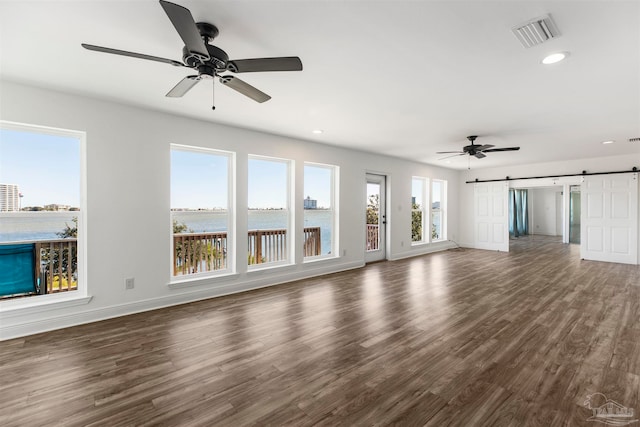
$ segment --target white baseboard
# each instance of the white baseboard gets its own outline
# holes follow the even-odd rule
[[[446,250],[451,249],[458,247],[454,242],[450,241],[444,241],[431,244],[427,244],[419,246],[415,246],[411,248],[411,250],[400,252],[393,255],[389,260],[394,261],[427,254]]]

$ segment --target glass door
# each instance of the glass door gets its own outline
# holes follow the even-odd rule
[[[366,174],[366,209],[365,213],[366,217],[365,250],[365,262],[372,262],[386,259],[386,217],[385,198],[386,178],[384,175]]]

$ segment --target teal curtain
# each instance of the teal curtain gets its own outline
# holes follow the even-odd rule
[[[528,193],[526,189],[509,189],[509,232],[511,237],[517,237],[529,234],[528,223]]]
[[[35,293],[36,289],[34,279],[34,244],[12,244],[10,245],[0,245],[0,296],[18,295],[22,294]]]

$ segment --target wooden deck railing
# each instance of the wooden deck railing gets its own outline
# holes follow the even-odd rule
[[[281,261],[287,259],[287,248],[286,229],[272,229],[270,230],[250,230],[248,233],[248,264],[250,265]]]
[[[379,224],[367,224],[366,235],[366,239],[367,251],[373,251],[379,249]]]
[[[321,227],[308,227],[304,229],[304,257],[322,255],[321,240]]]
[[[212,271],[226,268],[227,262],[227,232],[208,232],[206,233],[186,233],[174,234],[173,257],[174,275],[191,274],[206,271]]]
[[[49,294],[69,291],[78,289],[77,252],[77,238],[68,238],[42,241],[26,242],[32,244],[34,249],[34,294]],[[173,275],[180,275],[219,270],[227,267],[227,232],[212,232],[210,233],[190,233],[174,234],[173,257]],[[287,255],[286,228],[272,230],[249,230],[248,235],[248,264],[258,264],[285,260]],[[304,238],[303,247],[304,257],[321,255],[321,227],[306,227],[303,232]]]
[[[186,233],[174,234],[173,257],[173,272],[174,276],[219,270],[227,267],[227,232],[203,232],[201,233]],[[248,230],[248,252],[247,261],[249,265],[281,261],[287,258],[287,248],[286,229],[271,229],[269,230]],[[321,254],[321,227],[306,227],[304,231],[304,256],[313,256]]]
[[[76,290],[78,285],[77,270],[77,239],[73,238],[64,239],[41,241],[35,242],[35,279],[41,294],[48,294]]]

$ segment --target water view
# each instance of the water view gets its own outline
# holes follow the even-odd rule
[[[78,212],[13,212],[9,213],[0,213],[0,242],[46,240],[59,238],[57,234],[65,229],[67,225],[72,226],[74,217],[78,217]],[[194,232],[214,232],[227,230],[227,211],[172,211],[173,218]],[[281,229],[286,227],[286,216],[283,210],[250,210],[248,219],[249,229],[254,230]],[[321,227],[322,254],[329,253],[331,246],[331,236],[332,230],[331,211],[323,210],[304,210],[305,227]]]
[[[78,217],[78,212],[72,212],[65,211],[61,212],[6,212],[0,213],[0,242],[21,241],[46,240],[51,240],[60,238],[56,233],[62,232],[68,225],[73,227],[73,218]]]

